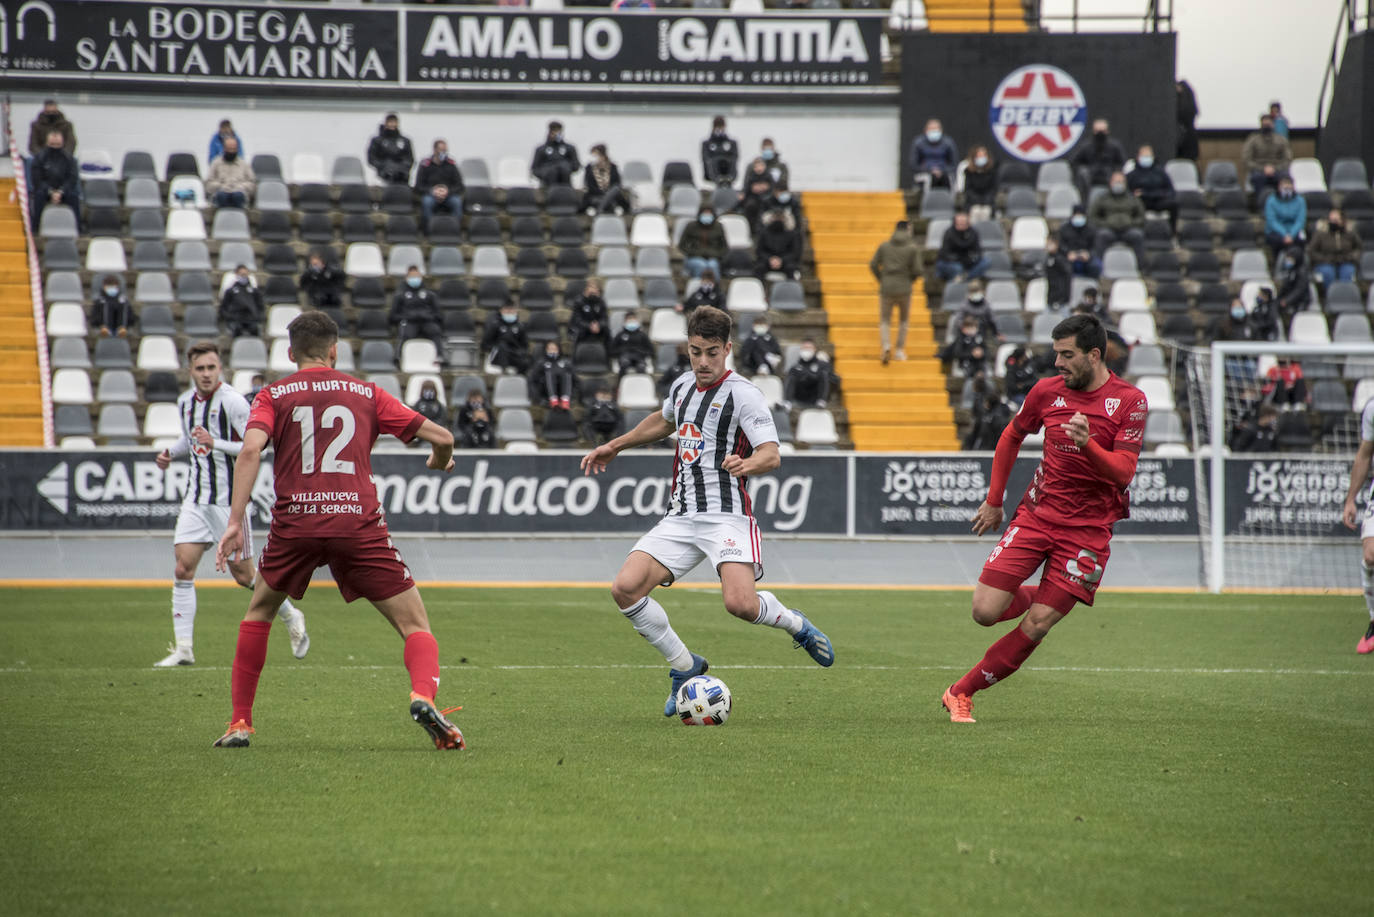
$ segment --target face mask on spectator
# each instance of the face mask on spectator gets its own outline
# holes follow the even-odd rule
[[[418,289],[422,284],[422,278],[415,276],[407,277],[406,282],[409,287],[413,289]]]
[[[236,284],[243,286],[247,286],[250,281],[250,277],[247,275],[236,275]]]
[[[562,131],[556,131],[551,136],[551,140],[556,143],[561,142],[563,137]]]
[[[1081,228],[1081,227],[1085,226],[1087,221],[1086,216],[1080,214],[1072,216],[1070,221],[1073,226]]]
[[[980,168],[987,166],[989,161],[987,156],[979,155],[974,158],[974,165]]]
[[[710,225],[714,222],[715,216],[711,213],[701,213],[699,216],[699,222],[703,225]]]
[[[932,143],[937,143],[941,140],[943,135],[941,130],[936,129],[932,130],[928,130],[925,132],[925,136],[928,141]]]
[[[312,262],[309,267],[310,272],[318,274],[322,272],[323,268],[323,264]]]
[[[780,193],[776,196],[779,202],[785,204],[789,203],[792,199],[792,193],[785,191]]]
[[[1343,226],[1342,222],[1335,220],[1331,220],[1329,224],[1330,229],[1335,232],[1339,232],[1343,230]]]
[[[103,288],[106,295],[112,297],[118,295],[119,291],[119,286],[108,285]]]
[[[1098,145],[1104,144],[1108,136],[1108,131],[1094,131],[1094,140]]]
[[[222,155],[226,163],[232,163],[236,161],[238,156],[237,151],[225,151]]]
[[[699,288],[705,290],[709,292],[714,287],[714,281],[708,279],[701,282]]]
[[[985,301],[985,297],[983,293],[975,292],[969,294],[968,299],[969,302],[975,304],[981,304]]]
[[[517,314],[513,313],[501,313],[501,318],[504,323],[514,323],[517,319]]]
[[[1281,188],[1279,191],[1279,197],[1285,200],[1293,198],[1295,193],[1291,187],[1289,188]]]
[[[1267,135],[1273,133],[1273,128],[1272,124],[1262,124],[1260,129],[1262,134]]]
[[[767,334],[769,330],[769,325],[765,323],[758,323],[753,326],[753,331],[755,335],[762,336]]]
[[[1245,319],[1246,315],[1246,311],[1244,307],[1240,305],[1236,305],[1231,308],[1231,317],[1235,320],[1239,321]]]
[[[1138,165],[1147,169],[1151,167],[1154,163],[1154,156],[1145,155],[1139,157],[1137,160]]]
[[[816,351],[812,348],[803,347],[799,351],[799,359],[804,362],[809,362],[814,359],[816,355]]]
[[[766,161],[772,161],[775,157],[775,150],[771,148],[765,148],[761,150],[760,157]]]
[[[557,360],[560,355],[559,351],[555,349],[546,350],[546,359],[551,360]]]
[[[624,328],[626,331],[633,332],[639,330],[641,324],[636,320],[627,320],[624,324]]]
[[[1114,182],[1109,186],[1112,193],[1117,195],[1124,194],[1126,190],[1126,185],[1121,182]]]
[[[422,400],[428,401],[437,400],[437,391],[427,388],[422,391],[421,396]]]
[[[444,162],[447,158],[447,153],[443,151],[439,151],[434,154],[435,161],[440,162]]]

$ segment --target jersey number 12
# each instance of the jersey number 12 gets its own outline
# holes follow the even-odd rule
[[[340,431],[324,451],[320,465],[320,472],[331,473],[353,474],[355,470],[354,462],[338,460],[338,455],[351,441],[355,433],[356,425],[353,413],[345,406],[333,405],[325,409],[321,417],[321,426],[328,430],[340,425]],[[314,407],[306,405],[293,408],[292,420],[300,425],[301,461],[302,474],[312,474],[315,470],[315,430]]]

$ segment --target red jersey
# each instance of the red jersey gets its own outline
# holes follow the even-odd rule
[[[272,513],[271,534],[285,538],[358,537],[382,522],[381,508],[371,476],[370,452],[379,434],[387,433],[409,442],[425,419],[375,385],[326,367],[311,367],[263,387],[255,400],[245,429],[266,431],[275,449],[274,470],[276,499]]]
[[[1128,516],[1128,493],[1106,479],[1060,425],[1069,422],[1075,413],[1083,413],[1088,420],[1091,439],[1107,451],[1140,453],[1148,407],[1146,398],[1139,389],[1112,374],[1104,385],[1091,392],[1071,390],[1060,375],[1040,380],[1033,386],[1013,422],[1018,432],[1029,436],[1044,427],[1043,457],[1021,502],[1040,518],[1052,523],[1074,526],[1097,525],[1108,527]]]

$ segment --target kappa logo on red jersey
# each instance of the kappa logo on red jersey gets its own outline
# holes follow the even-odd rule
[[[998,86],[991,99],[989,114],[991,128],[1001,146],[1018,159],[1030,162],[1045,162],[1066,154],[1082,137],[1087,121],[1087,110],[1085,96],[1076,81],[1064,70],[1045,64],[1033,64],[1013,70]]]
[[[1104,401],[1104,407],[1106,412],[1109,417],[1113,416],[1116,411],[1121,405],[1121,399],[1117,398],[1106,398]]]
[[[682,424],[678,429],[678,452],[681,463],[685,465],[695,464],[700,458],[704,447],[704,438],[700,430],[695,424],[688,422]]]
[[[1054,401],[1050,407],[1067,407],[1067,404],[1065,400],[1062,396],[1058,396]]]

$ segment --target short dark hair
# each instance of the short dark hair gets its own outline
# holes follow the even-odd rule
[[[900,220],[895,225],[895,229],[898,231],[908,231],[910,228],[910,223],[906,220]]]
[[[307,358],[324,359],[328,356],[329,347],[338,341],[338,326],[332,318],[321,310],[305,311],[290,322],[288,329],[290,347],[297,361]]]
[[[548,123],[548,130],[551,131],[558,129],[563,129],[563,124],[559,121],[553,120]]]
[[[214,341],[206,340],[201,340],[193,343],[188,347],[187,354],[187,361],[188,365],[193,364],[198,357],[208,354],[213,354],[220,357],[220,350],[218,346]]]
[[[712,125],[714,127],[724,127],[726,122],[724,116],[718,115],[713,118]]]
[[[597,154],[608,156],[607,148],[605,144],[598,144],[590,147],[590,153]]]
[[[1094,349],[1098,350],[1100,357],[1106,357],[1107,337],[1105,329],[1100,320],[1093,314],[1074,314],[1061,321],[1052,329],[1051,336],[1054,341],[1072,337],[1078,349],[1086,354]]]
[[[696,308],[692,313],[688,321],[688,337],[699,337],[709,341],[713,340],[725,343],[730,340],[732,322],[729,314],[714,307],[704,305]]]

